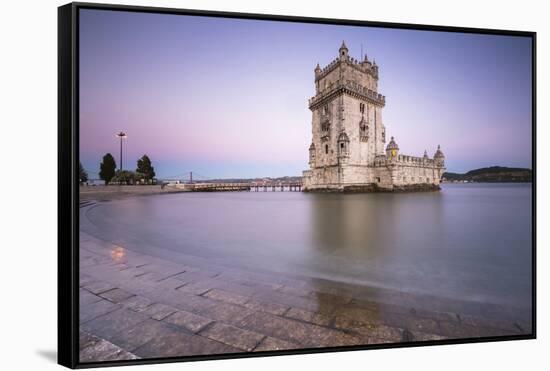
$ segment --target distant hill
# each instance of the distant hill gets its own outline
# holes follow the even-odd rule
[[[510,182],[532,182],[532,170],[525,168],[516,168],[493,166],[494,167],[489,167],[472,170],[464,174],[448,172],[445,172],[442,177],[444,181],[453,182],[487,182],[491,183]]]

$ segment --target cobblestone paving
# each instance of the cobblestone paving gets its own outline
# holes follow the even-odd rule
[[[287,276],[220,267],[190,256],[186,265],[135,252],[124,247],[101,241],[81,231],[80,242],[80,361],[85,362],[157,357],[268,351],[277,350],[448,339],[506,335],[527,334],[531,332],[530,318],[518,318],[515,312],[495,305],[456,301],[317,279]]]

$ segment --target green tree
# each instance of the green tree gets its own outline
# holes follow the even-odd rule
[[[143,155],[137,162],[137,166],[136,173],[141,174],[143,175],[143,179],[149,180],[154,178],[155,177],[155,173],[154,168],[151,164],[151,162],[148,156],[147,155]]]
[[[79,163],[79,181],[80,183],[84,183],[88,181],[88,175],[84,168],[83,167],[81,163]]]
[[[100,165],[100,170],[99,175],[101,179],[105,181],[106,184],[109,184],[113,177],[115,176],[116,164],[114,157],[109,153],[107,153],[103,158],[103,159]]]

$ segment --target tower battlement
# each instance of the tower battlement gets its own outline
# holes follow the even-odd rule
[[[339,56],[330,62],[329,64],[322,68],[317,64],[315,70],[315,82],[324,78],[329,74],[338,68],[343,69],[347,68],[354,69],[356,72],[370,75],[373,79],[378,80],[379,72],[379,68],[375,61],[371,62],[368,58],[366,53],[362,60],[351,57],[348,53],[347,47],[344,41],[339,50]]]
[[[365,59],[362,61],[349,57],[344,60],[340,60],[338,57],[322,68],[316,69],[315,78],[316,81],[324,77],[335,69],[339,67],[343,64],[345,64],[351,68],[353,68],[360,72],[370,74],[373,78],[378,79],[379,75],[379,68],[374,61],[374,64],[367,59],[365,54]]]

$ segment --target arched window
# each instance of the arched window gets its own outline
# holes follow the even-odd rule
[[[315,146],[312,142],[309,148],[309,162],[310,164],[314,164],[315,162]]]

